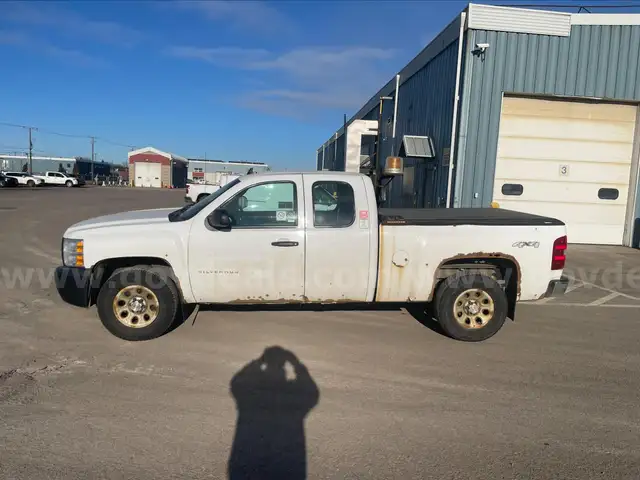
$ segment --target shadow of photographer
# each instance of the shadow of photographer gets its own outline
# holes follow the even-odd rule
[[[293,480],[306,479],[307,473],[306,444],[304,421],[309,412],[316,406],[319,400],[319,390],[307,369],[293,353],[278,346],[265,348],[261,356],[244,366],[231,380],[230,389],[236,403],[237,419],[233,444],[228,463],[228,475],[230,480],[249,479],[288,479]]]

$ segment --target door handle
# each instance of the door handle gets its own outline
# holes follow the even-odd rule
[[[294,247],[299,245],[299,243],[295,241],[281,240],[283,241],[276,241],[271,243],[272,246],[281,247]]]

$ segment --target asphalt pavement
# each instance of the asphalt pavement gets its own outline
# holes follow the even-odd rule
[[[400,309],[362,311],[228,308],[202,310],[164,337],[148,342],[128,343],[111,336],[99,323],[94,309],[77,309],[61,302],[47,275],[59,261],[60,237],[67,225],[92,216],[123,210],[183,205],[183,191],[86,188],[0,192],[0,265],[4,271],[0,286],[0,431],[0,479],[222,479],[227,478],[342,479],[633,479],[640,470],[640,304],[634,303],[640,292],[629,283],[629,273],[640,266],[640,252],[627,249],[570,246],[569,271],[581,279],[564,299],[519,306],[517,318],[486,343],[470,344],[449,340],[421,315]],[[604,275],[620,261],[623,280],[614,282]]]

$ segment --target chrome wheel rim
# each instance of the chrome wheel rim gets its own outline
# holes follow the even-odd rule
[[[495,309],[495,305],[491,296],[485,291],[481,289],[468,289],[460,294],[456,299],[453,308],[454,317],[463,328],[468,329],[477,329],[485,327],[493,317]]]
[[[159,303],[156,294],[148,288],[140,285],[133,285],[122,288],[115,296],[113,302],[113,308],[114,314],[118,321],[124,325],[131,328],[143,328],[149,325],[156,320],[159,310]]]

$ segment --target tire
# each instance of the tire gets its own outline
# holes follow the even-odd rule
[[[444,332],[450,337],[457,340],[468,342],[480,342],[488,339],[497,333],[505,323],[508,311],[508,300],[505,292],[497,281],[487,276],[473,273],[461,273],[447,278],[440,284],[436,293],[435,304],[436,317]]]
[[[167,332],[173,323],[177,315],[180,298],[176,285],[164,267],[156,268],[149,266],[141,266],[120,269],[116,270],[105,283],[100,290],[97,300],[97,308],[99,317],[104,327],[115,336],[128,341],[141,341],[153,339],[161,336]],[[139,302],[140,297],[146,303],[149,298],[145,312],[138,312],[140,305],[132,303]],[[151,314],[150,321],[143,318]],[[151,309],[154,304],[156,309]],[[124,299],[130,299],[127,303]]]
[[[208,196],[210,194],[200,194],[197,198],[197,202],[199,202]]]
[[[6,187],[6,183],[5,180],[0,180],[0,188],[2,188]]]
[[[31,188],[35,187],[35,182],[32,180],[28,180],[27,182],[27,186]]]
[[[72,187],[73,187],[73,182],[71,181],[66,181],[65,186],[69,188]]]

